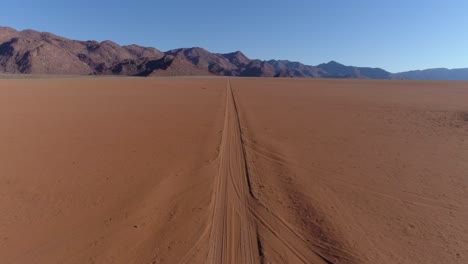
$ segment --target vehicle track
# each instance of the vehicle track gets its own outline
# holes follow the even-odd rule
[[[226,101],[225,119],[220,151],[220,157],[219,172],[215,182],[212,224],[209,236],[209,249],[207,262],[219,264],[226,263],[260,263],[260,255],[257,238],[257,230],[255,220],[249,209],[250,190],[246,172],[246,167],[241,138],[238,116],[234,103],[233,95],[229,80],[228,83]]]
[[[329,264],[334,262],[327,259],[313,248],[302,235],[295,231],[293,227],[280,218],[253,196],[250,186],[248,171],[242,139],[239,117],[232,88],[228,79],[226,94],[225,120],[219,155],[219,169],[213,193],[213,208],[211,221],[209,226],[207,263],[223,264],[228,263],[262,263],[269,257],[262,254],[262,240],[275,251],[289,256],[293,256],[294,262],[321,264]]]

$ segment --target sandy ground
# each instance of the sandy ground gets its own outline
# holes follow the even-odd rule
[[[193,78],[145,79],[119,78],[87,79],[64,79],[0,80],[0,263],[386,263],[468,263],[468,83],[336,80]]]

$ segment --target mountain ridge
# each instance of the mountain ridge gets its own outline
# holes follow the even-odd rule
[[[386,79],[468,80],[468,69],[447,69],[443,68],[392,73],[380,68],[348,66],[332,61],[314,66],[287,60],[271,60],[267,61],[249,58],[240,51],[236,51],[228,53],[212,53],[200,47],[174,49],[164,52],[151,47],[145,47],[134,44],[122,46],[110,40],[100,42],[92,40],[85,41],[69,39],[46,32],[41,32],[29,29],[20,31],[7,27],[0,27],[0,72],[6,73],[39,74],[113,75],[136,76],[169,76],[202,75],[253,77],[329,78]]]

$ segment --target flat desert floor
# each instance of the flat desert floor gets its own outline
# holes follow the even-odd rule
[[[462,82],[206,78],[173,78],[151,79],[116,78],[0,80],[0,263],[334,263],[468,263],[468,82]]]

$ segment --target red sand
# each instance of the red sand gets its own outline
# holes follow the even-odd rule
[[[2,263],[468,263],[468,95],[468,83],[341,80],[233,79],[211,78],[135,79],[60,79],[0,80],[0,135],[3,143],[0,149],[0,258]]]

